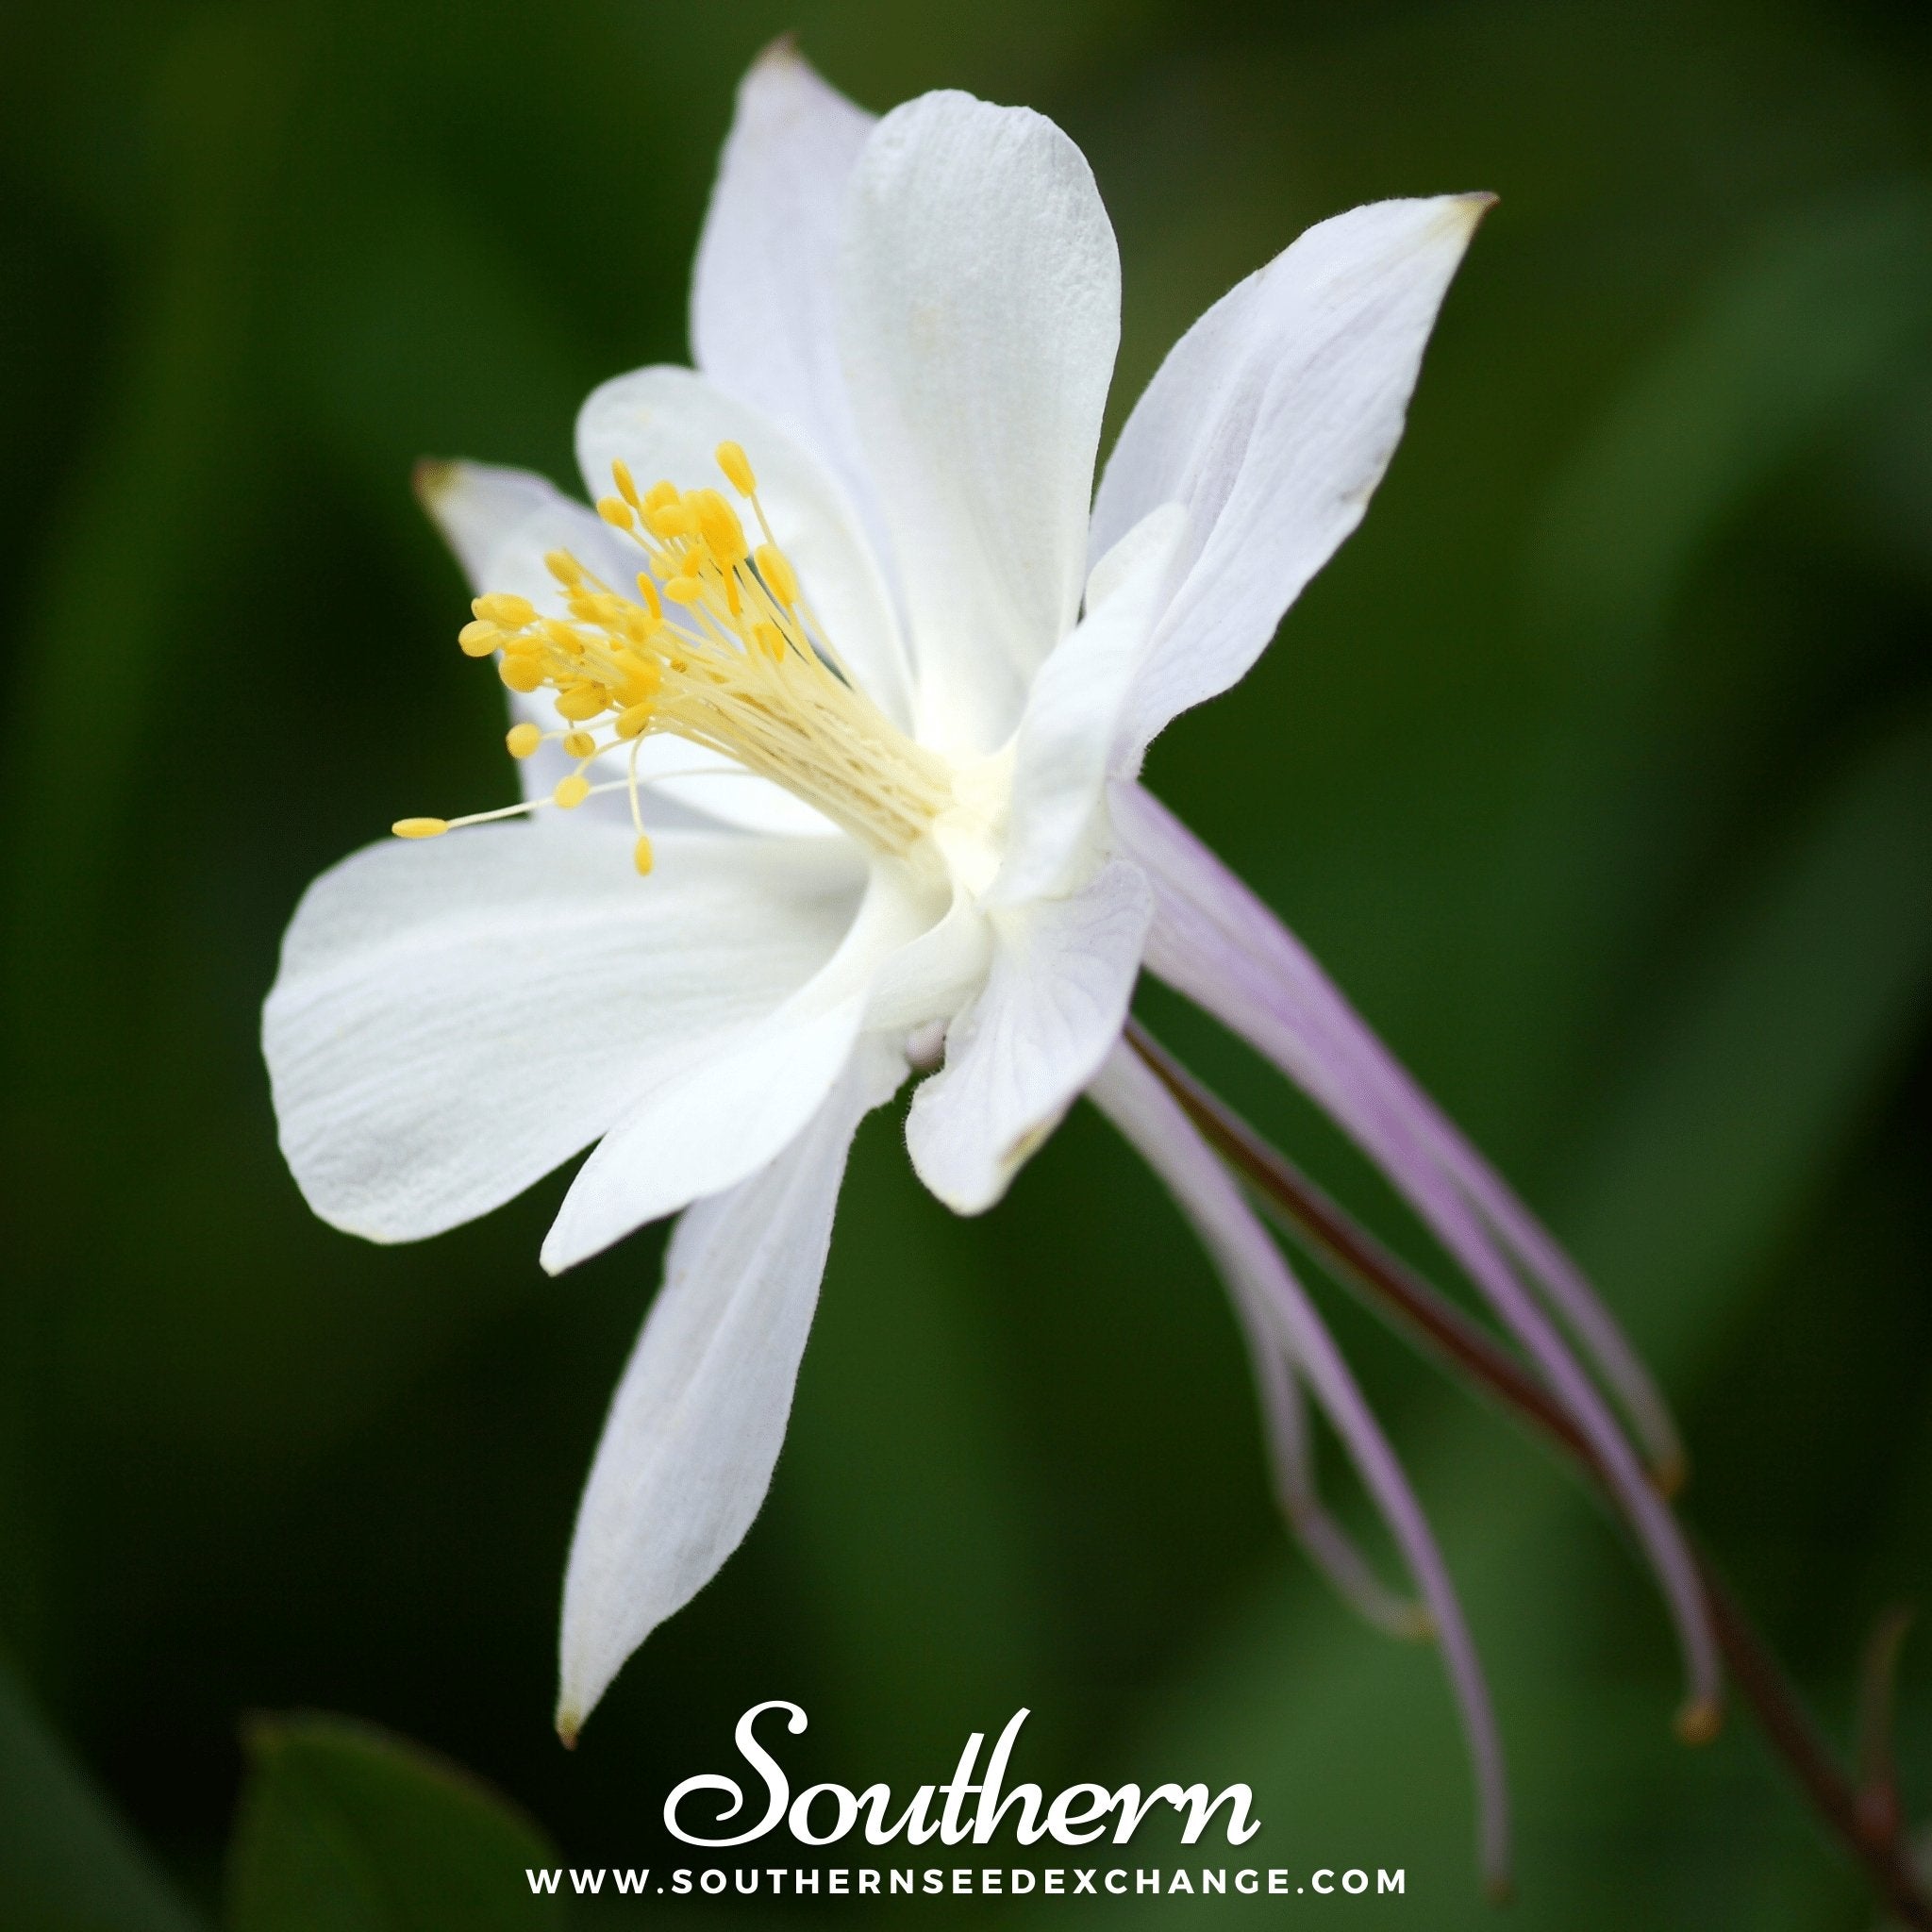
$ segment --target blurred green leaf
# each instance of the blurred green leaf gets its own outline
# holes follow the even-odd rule
[[[424,457],[458,457],[539,467],[567,489],[577,488],[569,435],[582,396],[609,371],[601,369],[495,235],[473,220],[463,205],[390,177],[371,187],[370,205],[338,205],[329,229],[302,259],[290,304],[289,371],[311,434],[414,533],[422,514],[408,487],[412,464]]]
[[[9,1671],[0,1666],[0,1921],[12,1932],[193,1932],[198,1922],[176,1898],[93,1788],[31,1708]]]
[[[41,906],[40,923],[11,922],[0,945],[0,985],[10,994],[11,1045],[30,1066],[45,1052],[52,1010],[82,1011],[111,966],[90,942],[121,874],[94,861],[124,829],[153,706],[179,663],[216,641],[185,607],[210,589],[201,570],[235,520],[223,514],[236,480],[246,403],[242,371],[257,315],[258,248],[274,205],[270,186],[290,92],[290,50],[274,24],[241,14],[204,15],[185,24],[153,75],[145,109],[158,178],[111,406],[43,558],[24,628],[31,642],[10,668],[12,741],[4,787],[8,824],[0,862],[8,891]],[[86,690],[94,782],[71,787],[75,692]]]
[[[1665,1378],[1679,1376],[1827,1183],[1860,1116],[1882,1097],[1901,1050],[1924,1018],[1932,974],[1932,717],[1908,716],[1850,757],[1733,897],[1712,908],[1675,996],[1660,1002],[1652,1048],[1633,1064],[1626,1091],[1612,1108],[1572,1216],[1579,1254],[1596,1271]]]
[[[1531,572],[1539,611],[1553,631],[1613,639],[1619,651],[1657,621],[1689,565],[1724,521],[1777,472],[1867,397],[1896,388],[1932,326],[1932,192],[1917,181],[1876,189],[1865,186],[1824,205],[1786,211],[1746,248],[1715,270],[1679,329],[1636,375],[1553,490]]]
[[[348,1721],[319,1717],[258,1721],[247,1737],[251,1766],[232,1857],[229,1924],[234,1932],[519,1932],[560,1923],[559,1901],[533,1892],[525,1873],[552,1865],[555,1854],[536,1827],[481,1785],[414,1746]]]

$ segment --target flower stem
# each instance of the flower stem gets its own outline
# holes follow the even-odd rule
[[[1136,1023],[1129,1021],[1125,1038],[1215,1149],[1305,1245],[1465,1382],[1562,1450],[1608,1496],[1606,1475],[1589,1441],[1528,1370],[1462,1309],[1367,1232]],[[1909,1863],[1899,1809],[1866,1803],[1805,1707],[1779,1662],[1703,1551],[1692,1546],[1716,1638],[1731,1675],[1767,1740],[1826,1830],[1862,1868],[1897,1920],[1918,1932],[1932,1932],[1932,1905]]]

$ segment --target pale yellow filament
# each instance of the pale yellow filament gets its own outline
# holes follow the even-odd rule
[[[593,792],[584,770],[606,753],[628,745],[636,870],[648,874],[654,858],[637,807],[637,754],[644,736],[668,731],[783,786],[874,850],[903,854],[919,841],[951,797],[947,769],[891,723],[852,678],[803,594],[796,572],[774,540],[744,450],[727,441],[715,452],[721,474],[752,507],[762,541],[753,545],[730,503],[714,488],[681,490],[663,480],[641,494],[625,464],[612,464],[613,491],[596,504],[602,521],[638,544],[647,567],[637,575],[635,598],[605,583],[570,552],[552,552],[545,559],[570,616],[544,618],[527,599],[501,592],[479,596],[458,641],[468,656],[496,655],[502,681],[521,694],[548,689],[567,728],[546,734],[527,721],[511,727],[506,742],[513,757],[526,758],[552,738],[575,763],[545,802],[573,810]],[[407,819],[393,826],[398,837],[424,838],[532,808],[511,807],[454,820]]]

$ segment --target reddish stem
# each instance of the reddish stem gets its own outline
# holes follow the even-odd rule
[[[1562,1450],[1608,1500],[1608,1483],[1588,1441],[1538,1379],[1486,1329],[1371,1235],[1132,1020],[1126,1041],[1158,1076],[1201,1133],[1310,1250],[1464,1381]],[[1775,1657],[1703,1552],[1692,1542],[1715,1635],[1730,1674],[1773,1749],[1827,1830],[1864,1870],[1897,1919],[1917,1932],[1932,1932],[1932,1906],[1909,1864],[1898,1806],[1877,1807],[1857,1788],[1807,1712]]]

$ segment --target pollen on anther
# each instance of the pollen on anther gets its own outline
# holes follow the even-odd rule
[[[719,492],[706,489],[692,491],[689,500],[701,536],[713,559],[721,568],[728,571],[749,554],[742,527],[736,514]]]
[[[788,560],[774,545],[768,543],[758,546],[754,559],[760,575],[779,603],[789,607],[796,604],[799,593],[797,580]]]
[[[538,614],[535,608],[526,598],[509,593],[494,592],[479,596],[472,602],[473,614],[477,618],[511,629],[518,629],[533,622]]]
[[[751,502],[745,519],[719,489],[656,482],[641,497],[632,473],[619,460],[609,470],[616,493],[596,499],[601,519],[633,538],[647,568],[609,582],[563,547],[545,554],[544,566],[559,590],[546,613],[520,595],[479,595],[459,641],[474,657],[496,656],[498,676],[515,692],[543,696],[542,721],[520,719],[505,733],[506,749],[520,759],[556,743],[565,774],[525,803],[456,819],[398,821],[397,834],[417,839],[546,806],[572,811],[592,795],[628,788],[638,873],[654,869],[639,800],[641,743],[648,734],[672,733],[776,780],[885,853],[910,851],[946,802],[944,767],[897,732],[843,674],[803,592],[795,568],[773,540],[748,458],[735,441],[715,446],[721,480]],[[626,778],[592,784],[600,758],[619,749],[629,752]]]
[[[634,866],[640,876],[648,876],[654,867],[654,850],[649,836],[641,834],[636,841],[634,848]]]
[[[613,660],[624,675],[617,688],[617,702],[625,707],[636,705],[655,695],[662,683],[662,672],[657,660],[631,651],[620,651]]]
[[[715,455],[719,467],[735,489],[747,497],[754,495],[757,488],[756,478],[743,448],[735,441],[726,441],[718,444]]]

